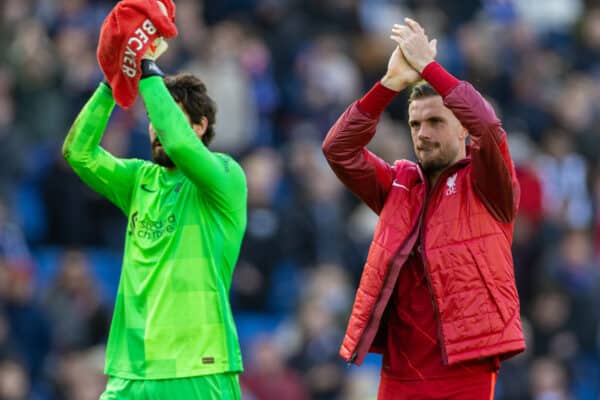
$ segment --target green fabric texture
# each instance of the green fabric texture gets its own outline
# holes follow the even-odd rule
[[[63,148],[65,158],[82,180],[119,207],[129,217],[121,274],[107,348],[105,372],[109,375],[129,379],[167,379],[242,371],[242,363],[237,334],[228,298],[231,281],[246,225],[246,208],[247,188],[244,174],[240,166],[229,156],[209,151],[195,134],[182,111],[174,101],[160,77],[151,77],[140,81],[140,91],[151,122],[165,150],[178,168],[170,170],[146,161],[115,158],[100,147],[100,141],[114,104],[110,89],[102,84],[81,111],[66,139]]]
[[[173,399],[198,400],[241,400],[241,392],[237,373],[220,374],[187,378],[156,380],[131,380],[115,377],[110,377],[105,391],[98,400],[169,400]]]

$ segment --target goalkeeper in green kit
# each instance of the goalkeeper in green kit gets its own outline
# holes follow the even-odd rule
[[[139,87],[150,121],[149,131],[154,163],[142,160],[116,158],[100,147],[101,138],[115,104],[110,87],[102,82],[79,114],[62,147],[65,159],[86,184],[118,206],[129,217],[121,275],[107,347],[105,372],[110,378],[100,400],[241,399],[238,376],[242,369],[242,359],[228,294],[246,223],[246,181],[241,167],[229,156],[209,151],[206,146],[213,137],[216,109],[202,82],[188,73],[165,78],[152,59],[143,59]]]

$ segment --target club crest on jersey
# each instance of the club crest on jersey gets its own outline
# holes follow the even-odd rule
[[[456,193],[456,185],[457,173],[454,173],[452,176],[448,177],[447,181],[446,182],[446,190],[445,195],[448,196],[452,195]]]

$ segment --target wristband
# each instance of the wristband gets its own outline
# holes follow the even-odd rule
[[[142,59],[141,62],[141,79],[146,78],[152,76],[157,76],[164,77],[165,75],[162,70],[158,67],[154,60],[146,59]]]

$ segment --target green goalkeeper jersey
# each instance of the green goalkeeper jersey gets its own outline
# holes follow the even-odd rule
[[[160,379],[242,371],[241,355],[228,295],[246,224],[246,208],[247,188],[244,174],[240,166],[229,156],[209,151],[195,134],[185,116],[173,99],[160,77],[150,77],[140,81],[140,91],[151,122],[166,152],[178,168],[170,170],[144,160],[116,158],[100,147],[101,138],[115,104],[110,89],[102,83],[79,114],[63,145],[63,154],[68,162],[85,183],[117,205],[129,217],[121,275],[106,353],[106,374],[129,379]]]

